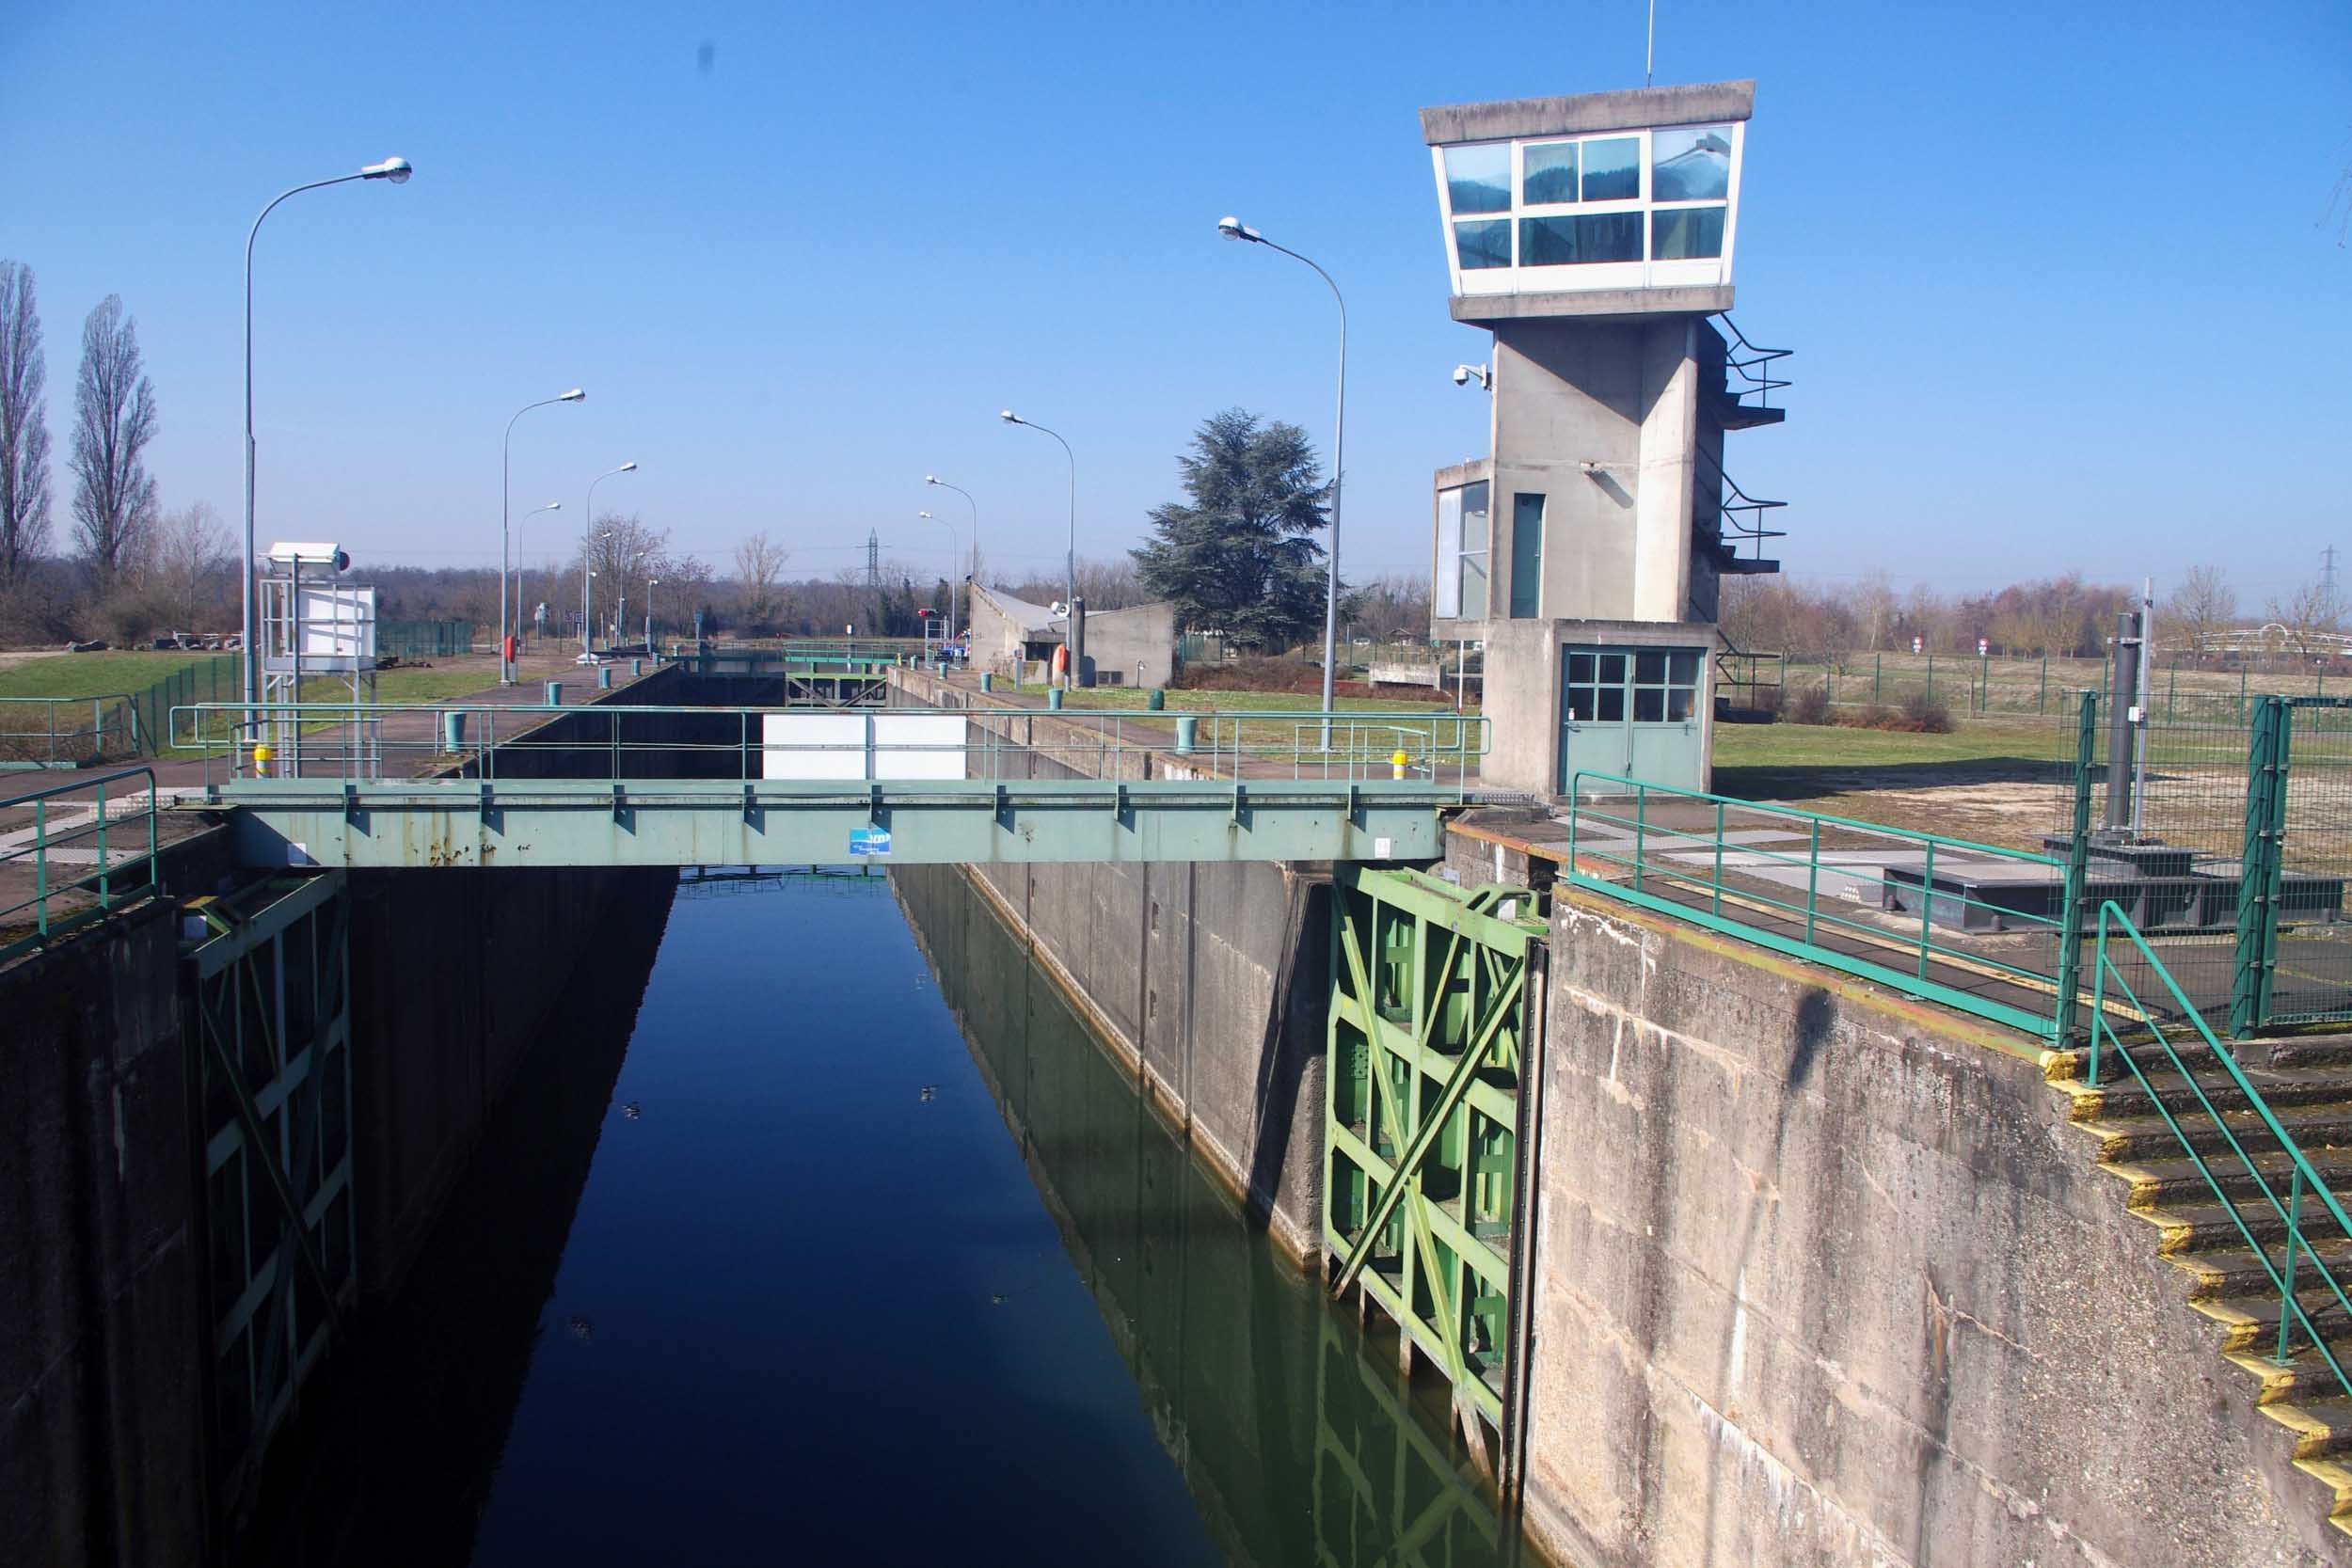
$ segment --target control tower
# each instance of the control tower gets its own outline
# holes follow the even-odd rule
[[[1775,502],[1750,499],[1724,474],[1725,432],[1780,422],[1784,410],[1770,406],[1782,351],[1751,349],[1729,324],[1744,146],[1755,84],[1743,81],[1429,108],[1421,117],[1435,172],[1454,320],[1493,334],[1488,365],[1456,374],[1483,380],[1491,401],[1490,457],[1438,470],[1435,479],[1433,637],[1485,644],[1485,711],[1495,722],[1486,783],[1545,795],[1565,793],[1578,769],[1701,788],[1709,778],[1721,578],[1780,569],[1765,553]]]

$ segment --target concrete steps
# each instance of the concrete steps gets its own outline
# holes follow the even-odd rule
[[[2125,1210],[2153,1228],[2155,1253],[2184,1273],[2187,1305],[2214,1328],[2215,1350],[2242,1377],[2249,1402],[2282,1430],[2296,1468],[2322,1489],[2314,1498],[2337,1528],[2352,1535],[2352,1312],[2312,1263],[2314,1254],[2352,1299],[2352,1239],[2307,1192],[2300,1219],[2312,1250],[2296,1259],[2296,1299],[2338,1365],[2297,1325],[2283,1361],[2277,1358],[2281,1308],[2277,1274],[2285,1271],[2288,1226],[2280,1210],[2289,1196],[2294,1162],[2211,1046],[2193,1037],[2169,1052],[2148,1045],[2132,1050],[2140,1073],[2103,1050],[2100,1085],[2087,1085],[2088,1053],[2058,1053],[2048,1059],[2051,1081],[2102,1168],[2123,1184]],[[2223,1046],[2340,1205],[2352,1211],[2352,1037],[2335,1036]],[[2203,1168],[2183,1148],[2184,1139],[2206,1163]]]

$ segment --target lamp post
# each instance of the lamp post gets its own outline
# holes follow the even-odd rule
[[[1083,677],[1080,665],[1083,650],[1084,630],[1075,585],[1074,550],[1075,530],[1075,479],[1074,455],[1065,438],[1051,429],[1023,419],[1010,409],[1000,411],[1000,419],[1009,423],[1033,429],[1051,436],[1063,446],[1069,466],[1069,544],[1067,559],[1068,592],[1065,645],[1071,652],[1071,678],[1073,685]]]
[[[405,183],[414,172],[406,158],[394,156],[353,173],[301,184],[289,189],[271,200],[253,220],[245,250],[244,383],[245,494],[243,556],[241,570],[241,659],[245,729],[250,735],[254,721],[252,706],[257,695],[259,663],[254,636],[255,609],[254,564],[256,550],[254,401],[253,395],[252,262],[255,244],[262,222],[284,200],[303,192],[356,181],[386,181],[394,185]]]
[[[536,402],[517,410],[508,422],[502,443],[501,490],[501,547],[500,634],[501,685],[514,684],[514,669],[508,655],[509,623],[507,594],[510,565],[509,476],[511,466],[511,434],[515,424],[522,415],[535,408],[559,404],[576,404],[584,400],[584,390],[575,388],[553,398]]]
[[[967,491],[934,475],[926,475],[926,484],[952,490],[964,498],[970,512],[970,532],[971,540],[969,559],[970,564],[969,578],[976,582],[978,569],[977,513],[976,499]]]
[[[1336,656],[1337,607],[1343,451],[1346,350],[1346,314],[1343,295],[1327,272],[1309,258],[1269,240],[1232,215],[1220,218],[1216,229],[1224,238],[1263,245],[1309,265],[1329,286],[1340,309],[1340,348],[1333,452],[1332,497],[1327,584],[1327,609],[1323,656],[1322,707],[1326,717],[1322,729],[1322,746],[1328,751],[1330,731],[1328,716],[1332,710]]]
[[[947,640],[952,643],[956,634],[955,590],[956,564],[959,547],[952,525],[927,511],[919,511],[918,519],[936,521],[950,534],[951,561],[947,611]]]
[[[519,640],[520,627],[527,617],[526,599],[523,590],[525,567],[517,548],[515,574],[516,622]],[[524,515],[524,518],[517,521],[517,528],[532,515],[546,512],[561,511],[561,501],[551,501]]]
[[[654,653],[655,638],[655,622],[653,591],[659,584],[660,579],[649,577],[647,583],[645,634],[646,651],[649,657]]]
[[[636,470],[639,466],[634,460],[592,479],[587,491],[587,513],[583,519],[582,567],[581,652],[576,662],[584,665],[596,662],[591,646],[592,610],[590,601],[589,581],[596,574],[588,569],[588,562],[593,549],[591,531],[594,523],[593,498],[596,486],[606,479]]]

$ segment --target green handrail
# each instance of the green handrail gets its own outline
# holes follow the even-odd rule
[[[2280,1322],[2275,1361],[2288,1363],[2295,1327],[2299,1325],[2344,1393],[2352,1394],[2352,1380],[2296,1292],[2298,1257],[2319,1275],[2346,1325],[2352,1325],[2352,1294],[2312,1245],[2303,1214],[2306,1196],[2317,1199],[2338,1240],[2352,1240],[2352,1221],[2328,1185],[2122,908],[2110,900],[2100,907],[2087,1084],[2098,1087],[2103,1045],[2123,1061],[2225,1212],[2280,1297]],[[2289,1192],[2283,1200],[2239,1134],[2204,1089],[2154,1014],[2142,1003],[2109,954],[2110,930],[2120,931],[2167,990],[2179,1012],[2195,1029],[2230,1082],[2290,1164]],[[2205,1156],[2156,1089],[2133,1050],[2134,1043],[2156,1047],[2192,1094],[2201,1124],[2216,1132],[2287,1232],[2283,1257],[2275,1264],[2265,1245],[2258,1241]],[[2117,1031],[2106,1002],[2110,977],[2126,1001],[2129,1018],[2146,1031],[2146,1039],[2128,1043]]]
[[[2060,1037],[2067,976],[2055,960],[2044,969],[2015,961],[1994,947],[1936,940],[1933,917],[1938,910],[1986,911],[2066,946],[2076,881],[2066,862],[2047,855],[1661,784],[1626,776],[1578,769],[1569,780],[1567,877],[1572,885],[1719,931],[2054,1040]],[[1920,850],[1917,927],[1899,930],[1887,921],[1845,914],[1821,894],[1825,829],[1860,833]],[[2041,867],[2058,883],[2059,914],[2055,918],[2008,908],[1936,883],[1937,863],[1956,855]],[[1767,821],[1802,841],[1787,853],[1754,843],[1735,847],[1747,867],[1780,868],[1791,879],[1784,886],[1754,874],[1734,884],[1742,868],[1725,863],[1727,813]],[[2050,995],[2047,1007],[2027,1006],[1934,978],[1933,960],[1940,958],[2027,991]],[[1701,819],[1685,829],[1661,822],[1652,807],[1661,800],[1691,802]],[[1631,809],[1611,812],[1592,803],[1595,794],[1630,797]],[[1590,831],[1595,825],[1617,831],[1615,840],[1596,844]],[[1727,893],[1768,919],[1743,918]],[[1873,945],[1899,948],[1884,960],[1868,956]],[[1626,879],[1593,873],[1595,864]]]
[[[0,812],[30,805],[33,813],[32,836],[25,844],[0,848],[0,868],[27,858],[33,863],[34,895],[0,909],[0,931],[16,927],[28,910],[33,913],[32,932],[0,943],[0,962],[18,957],[88,921],[98,919],[152,888],[157,843],[157,812],[154,773],[148,767],[134,767],[0,798]],[[119,867],[108,861],[108,785],[135,777],[145,780],[145,851]],[[93,836],[96,841],[97,871],[62,879],[53,874],[50,850]],[[92,820],[52,832],[50,819],[51,802],[63,797],[92,794]],[[61,895],[76,891],[95,891],[97,906],[59,915],[52,906]],[[137,880],[131,888],[120,885],[128,874],[136,871]],[[118,790],[117,804],[126,797]]]

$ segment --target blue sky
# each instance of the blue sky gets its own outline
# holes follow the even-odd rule
[[[1352,325],[1345,570],[1426,570],[1430,469],[1484,452],[1486,407],[1448,375],[1487,340],[1451,322],[1421,105],[1641,85],[1643,0],[1571,5],[671,7],[122,6],[13,0],[0,11],[0,252],[36,268],[50,351],[53,439],[63,462],[80,317],[111,291],[135,314],[164,419],[151,459],[167,500],[239,513],[240,259],[246,225],[278,190],[400,152],[420,171],[405,189],[358,183],[294,198],[263,228],[255,289],[262,537],[340,537],[365,562],[482,563],[496,559],[500,432],[516,407],[579,383],[588,403],[532,413],[515,432],[515,508],[564,501],[533,528],[577,529],[587,480],[627,459],[644,467],[598,490],[721,566],[735,539],[764,527],[791,544],[795,575],[859,562],[868,528],[914,570],[946,567],[935,471],[975,492],[993,577],[1057,562],[1066,525],[1060,449],[995,420],[1004,405],[1061,430],[1078,452],[1081,554],[1108,555],[1136,542],[1198,420],[1234,404],[1329,432],[1334,320],[1327,293],[1306,268],[1214,234],[1228,211],[1325,264],[1347,291]],[[1963,590],[2067,568],[2114,578],[2225,563],[2251,608],[2310,573],[2324,544],[2352,545],[2344,460],[2352,448],[2352,251],[2342,244],[2352,148],[2352,8],[2336,0],[2235,5],[1806,4],[1735,7],[1660,0],[1658,80],[1757,79],[1738,258],[1739,322],[1756,341],[1798,349],[1788,426],[1734,437],[1728,468],[1750,492],[1789,500],[1784,556],[1799,578],[1931,580]]]

